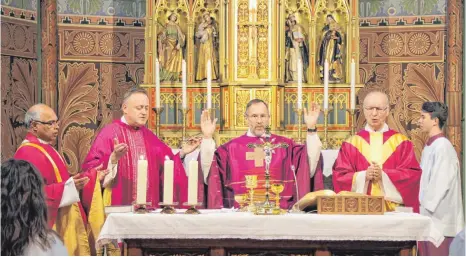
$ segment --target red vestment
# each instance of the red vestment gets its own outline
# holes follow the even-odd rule
[[[419,187],[421,173],[421,169],[415,155],[412,142],[405,136],[393,130],[389,130],[383,133],[383,146],[380,150],[382,169],[396,188],[400,195],[405,206],[412,207],[415,212],[419,212]],[[335,192],[346,191],[352,191],[354,182],[354,178],[358,172],[365,171],[370,165],[372,151],[370,147],[371,142],[371,133],[363,129],[356,135],[344,142],[341,147],[337,158],[333,167],[333,181]],[[370,182],[366,192],[369,196],[372,192],[372,184]]]
[[[59,154],[51,145],[40,142],[38,138],[28,132],[25,139],[28,141],[22,144],[15,154],[14,158],[24,160],[33,164],[41,174],[44,180],[45,185],[44,189],[45,191],[48,210],[48,222],[50,227],[55,229],[62,238],[67,249],[70,255],[90,255],[96,253],[94,248],[92,247],[94,242],[88,238],[88,231],[94,233],[93,229],[88,230],[88,225],[94,228],[100,228],[103,224],[103,220],[96,219],[92,214],[92,226],[88,222],[82,203],[89,209],[98,209],[99,201],[93,201],[93,197],[89,197],[88,201],[83,201],[72,204],[68,206],[59,207],[64,191],[65,183],[70,177],[65,164],[62,158]],[[80,174],[86,176],[93,180],[88,183],[82,193],[94,195],[94,191],[100,190],[100,183],[95,183],[97,178],[97,174],[95,170],[90,170],[89,172]],[[96,185],[98,190],[94,189]],[[97,194],[97,197],[101,194]]]
[[[208,208],[222,208],[239,207],[234,198],[234,194],[244,194],[248,192],[245,186],[245,175],[258,175],[258,188],[255,189],[255,200],[264,200],[265,186],[264,188],[265,163],[260,167],[256,167],[255,160],[247,160],[246,153],[255,151],[247,146],[250,144],[262,144],[263,142],[260,138],[243,135],[221,146],[216,150],[209,174],[208,179]],[[290,208],[294,203],[308,192],[323,189],[323,176],[321,165],[318,166],[312,181],[311,180],[306,145],[295,144],[293,140],[277,135],[271,135],[272,144],[287,144],[286,148],[282,147],[274,149],[270,166],[270,174],[271,184],[280,183],[284,185],[284,189],[280,196],[280,207],[286,209]],[[295,168],[296,179],[298,183],[298,196],[296,196],[296,187],[292,166]],[[273,194],[272,192],[270,200],[273,202]]]
[[[147,202],[151,203],[152,207],[158,207],[160,202],[162,202],[164,162],[166,155],[169,159],[174,160],[174,183],[173,190],[174,202],[178,202],[178,206],[185,208],[187,207],[182,205],[187,201],[187,177],[181,161],[178,154],[174,155],[171,149],[165,144],[151,131],[145,127],[134,128],[125,123],[119,119],[104,127],[95,140],[83,164],[83,171],[96,167],[101,164],[106,168],[108,164],[110,156],[114,149],[114,137],[118,138],[119,143],[124,143],[128,145],[128,152],[119,159],[117,173],[110,188],[106,188],[108,194],[104,194],[105,205],[131,205],[136,199],[137,185],[137,161],[142,154],[148,161],[147,192]],[[202,196],[203,191],[199,192]],[[203,186],[198,188],[202,190]]]

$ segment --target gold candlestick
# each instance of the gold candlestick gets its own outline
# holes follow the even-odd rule
[[[151,109],[155,112],[156,131],[156,136],[160,138],[160,121],[161,113],[163,112],[164,108],[165,107],[155,107]]]
[[[328,149],[328,117],[329,113],[333,111],[333,107],[331,106],[330,105],[328,109],[324,109],[324,141],[322,145],[323,150],[324,149]]]
[[[345,111],[349,112],[350,117],[351,121],[351,136],[354,136],[355,135],[356,125],[356,117],[355,117],[357,112],[359,111],[355,109],[348,109]]]
[[[187,114],[190,110],[190,108],[182,108],[180,109],[179,109],[183,116],[182,129],[182,136],[183,140],[186,140],[187,138],[186,128],[187,124]]]
[[[302,130],[302,119],[303,109],[301,108],[296,108],[294,111],[297,113],[298,117],[298,138],[297,142],[298,144],[302,144],[303,143]]]

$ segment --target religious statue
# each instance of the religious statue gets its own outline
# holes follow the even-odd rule
[[[343,62],[342,53],[343,35],[340,27],[333,16],[330,14],[326,16],[326,22],[327,22],[322,31],[322,39],[319,52],[319,57],[318,64],[320,72],[320,77],[323,81],[324,75],[324,68],[325,60],[329,61],[329,81],[338,82],[343,79]]]
[[[167,23],[163,26],[163,30],[158,36],[158,56],[161,68],[160,75],[160,81],[176,81],[180,80],[182,68],[183,53],[183,49],[185,45],[186,35],[181,31],[181,27],[177,23],[178,17],[176,13],[173,13],[169,15]]]
[[[309,63],[309,54],[304,31],[305,31],[303,27],[297,23],[296,18],[294,14],[290,14],[286,21],[285,36],[285,81],[298,81],[298,60],[302,61],[303,82],[307,81],[305,74]]]
[[[210,58],[211,61],[211,72],[212,72],[211,76],[212,80],[218,79],[219,70],[218,67],[218,59],[216,54],[218,49],[218,35],[215,20],[210,14],[206,12],[202,17],[202,21],[199,25],[195,36],[198,41],[198,50],[197,69],[195,78],[198,82],[207,78],[207,63]]]

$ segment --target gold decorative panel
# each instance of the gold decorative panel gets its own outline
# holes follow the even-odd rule
[[[238,0],[238,10],[237,17],[238,21],[237,34],[237,77],[240,78],[247,78],[249,75],[249,26],[247,26],[249,19],[249,4],[248,0]]]
[[[258,38],[257,49],[258,67],[259,79],[267,79],[269,74],[269,66],[268,68],[269,61],[268,54],[269,44],[268,35],[269,31],[268,20],[269,17],[268,12],[268,0],[262,0],[258,2],[257,15],[257,22],[262,25],[257,29]]]

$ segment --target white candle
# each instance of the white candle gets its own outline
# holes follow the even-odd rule
[[[160,103],[161,99],[160,92],[160,75],[159,62],[157,58],[156,60],[155,66],[156,76],[156,108],[160,108],[161,104]]]
[[[147,184],[147,177],[148,161],[144,159],[144,156],[140,156],[140,159],[138,160],[137,167],[137,191],[136,204],[146,204]]]
[[[187,107],[187,93],[186,76],[186,64],[185,60],[182,60],[182,108],[186,109]]]
[[[350,98],[351,110],[354,110],[355,108],[356,102],[355,89],[356,71],[356,67],[354,59],[352,59],[351,66],[351,81],[350,85],[351,89],[350,94]]]
[[[198,194],[198,161],[194,160],[189,161],[188,172],[188,204],[190,204],[194,205],[198,203],[198,198],[197,200]]]
[[[207,63],[207,108],[210,109],[212,108],[212,96],[211,79],[211,60],[209,59]]]
[[[328,109],[329,91],[328,93],[329,87],[329,65],[328,60],[326,60],[324,66],[324,110],[327,109]]]
[[[298,80],[297,97],[297,107],[298,109],[302,109],[302,79],[303,75],[302,64],[302,60],[300,59],[299,58],[297,62],[298,76]]]
[[[173,160],[170,160],[167,155],[165,158],[164,165],[164,182],[163,199],[163,203],[168,204],[172,204],[173,202],[173,197],[174,177],[174,164]]]

